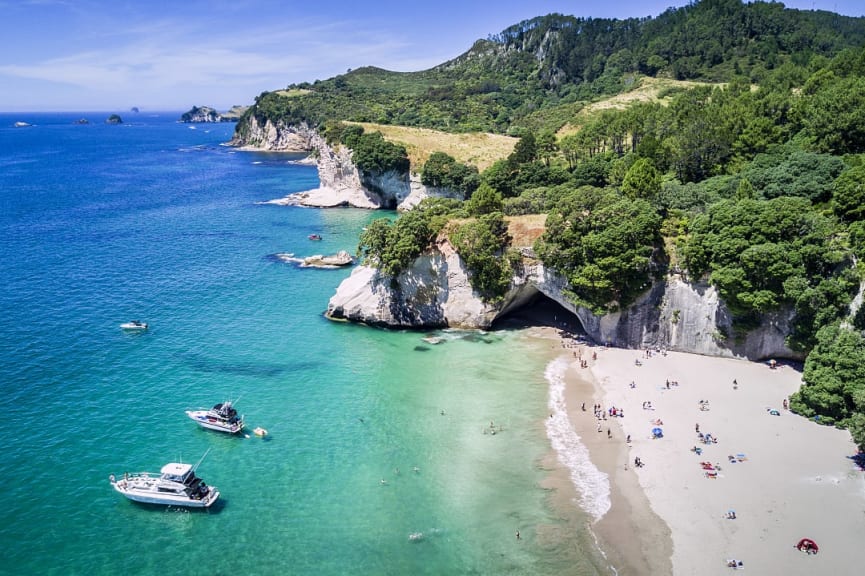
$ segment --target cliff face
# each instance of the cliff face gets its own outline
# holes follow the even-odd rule
[[[689,283],[674,275],[658,282],[630,307],[620,312],[599,316],[568,301],[565,295],[566,280],[535,261],[529,261],[502,302],[494,306],[483,302],[472,289],[462,261],[447,241],[440,241],[436,249],[417,259],[411,268],[394,279],[382,275],[377,269],[360,266],[338,288],[328,305],[327,316],[380,326],[407,328],[450,327],[488,329],[496,319],[531,303],[542,296],[557,302],[561,307],[578,317],[587,334],[596,342],[627,348],[660,348],[716,356],[743,357],[753,359],[775,358],[802,359],[783,343],[789,331],[790,314],[782,313],[766,316],[761,325],[742,338],[736,338],[733,333],[731,315],[712,286]]]
[[[254,117],[248,117],[238,129],[229,145],[250,149],[291,152],[310,152],[314,153],[319,174],[321,194],[305,193],[296,196],[296,203],[308,206],[330,207],[344,205],[370,209],[381,208],[404,210],[411,209],[428,196],[446,197],[462,197],[462,195],[447,189],[425,187],[417,176],[393,171],[381,173],[361,173],[353,163],[351,150],[341,146],[334,148],[314,129],[305,124],[291,125],[267,121],[262,124]]]

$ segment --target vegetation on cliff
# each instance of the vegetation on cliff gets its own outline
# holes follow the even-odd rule
[[[807,358],[803,375],[804,384],[799,391],[791,396],[790,405],[793,411],[827,425],[835,425],[848,428],[859,447],[865,447],[865,340],[861,332],[842,327],[836,322],[820,329],[817,335],[817,344]]]
[[[537,253],[545,263],[567,277],[575,302],[590,308],[601,314],[626,306],[649,287],[656,258],[654,252],[662,250],[660,230],[661,218],[648,202],[642,199],[632,200],[612,190],[584,187],[575,190],[559,199],[550,211],[546,223],[546,233],[536,245]]]
[[[708,275],[716,286],[726,305],[735,314],[740,325],[748,326],[756,321],[762,313],[790,307],[795,313],[789,344],[795,349],[807,351],[815,344],[817,329],[846,315],[850,301],[858,286],[858,275],[851,265],[851,252],[838,237],[839,227],[830,219],[814,209],[805,197],[781,196],[766,201],[749,199],[723,200],[711,206],[705,213],[697,215],[690,224],[690,237],[684,251],[684,263],[689,273],[697,277]]]
[[[391,171],[402,173],[408,172],[410,164],[405,147],[385,140],[380,132],[366,132],[362,126],[337,123],[329,123],[325,131],[325,137],[331,145],[338,143],[346,146],[352,150],[352,159],[359,171],[367,173],[383,173]]]
[[[287,92],[262,94],[248,113],[258,119],[326,126],[328,138],[351,146],[361,169],[383,169],[407,161],[396,143],[335,121],[369,121],[454,131],[486,130],[520,137],[513,150],[478,174],[446,153],[428,154],[421,173],[425,183],[461,189],[467,201],[429,200],[394,221],[378,220],[361,235],[360,250],[366,261],[396,277],[444,233],[467,265],[474,288],[489,302],[502,297],[519,262],[503,222],[510,216],[546,214],[546,230],[533,247],[539,259],[568,279],[574,301],[600,313],[629,305],[659,275],[672,271],[714,284],[734,316],[734,327],[746,331],[768,312],[793,317],[788,346],[808,355],[804,387],[791,404],[795,411],[849,428],[865,447],[865,404],[861,372],[865,311],[847,320],[849,303],[862,278],[857,259],[865,255],[865,48],[865,20],[816,11],[785,10],[779,3],[702,0],[650,19],[616,21],[550,15],[523,22],[477,44],[463,56],[424,72],[400,74],[367,68],[328,80],[293,87]],[[670,85],[652,99],[604,108],[588,101],[632,89],[652,77],[724,82],[720,84]]]

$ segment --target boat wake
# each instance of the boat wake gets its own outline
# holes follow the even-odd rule
[[[598,469],[590,460],[589,452],[572,426],[568,416],[565,395],[565,374],[569,364],[566,358],[558,358],[549,364],[545,371],[545,377],[549,383],[549,405],[551,417],[546,420],[547,434],[560,462],[569,469],[571,481],[577,490],[580,506],[597,521],[607,513],[611,506],[609,476]]]

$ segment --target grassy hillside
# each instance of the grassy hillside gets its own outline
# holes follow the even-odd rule
[[[671,100],[673,95],[697,86],[723,86],[723,84],[715,84],[666,78],[642,77],[635,82],[635,87],[627,91],[586,104],[563,126],[557,132],[557,136],[562,137],[577,132],[581,126],[598,118],[602,112],[612,110],[624,110],[636,103],[657,103],[666,106]]]
[[[512,137],[481,132],[456,134],[422,128],[366,123],[358,123],[368,132],[381,132],[386,140],[403,145],[407,150],[413,171],[418,171],[433,152],[443,152],[451,156],[460,163],[472,165],[483,171],[496,161],[507,157],[512,152],[517,139]]]

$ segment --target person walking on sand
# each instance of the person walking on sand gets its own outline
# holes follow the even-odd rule
[[[611,437],[611,431],[609,427],[607,430],[608,439],[611,439],[612,435]]]

